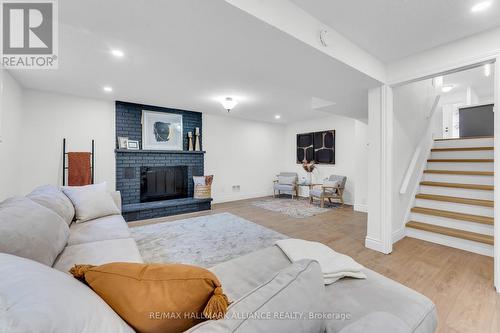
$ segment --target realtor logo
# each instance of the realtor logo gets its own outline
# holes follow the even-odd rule
[[[1,0],[2,34],[1,32],[2,40],[2,67],[12,69],[53,69],[57,68],[58,59],[57,54],[57,21],[56,2],[53,0],[33,0],[29,2],[23,2],[11,0]]]

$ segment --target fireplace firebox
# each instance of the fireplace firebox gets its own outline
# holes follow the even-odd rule
[[[140,168],[141,173],[140,192],[140,202],[148,202],[173,199],[184,198],[188,197],[188,166],[170,166],[154,167],[144,166]]]

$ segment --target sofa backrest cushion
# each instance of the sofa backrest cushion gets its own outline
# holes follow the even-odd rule
[[[53,211],[59,215],[69,226],[73,220],[75,214],[75,210],[73,204],[66,195],[62,192],[60,188],[52,185],[45,185],[38,187],[29,194],[28,193],[27,197],[39,204]]]
[[[204,322],[187,331],[191,333],[209,333],[236,332],[240,333],[263,332],[305,332],[324,333],[326,321],[321,315],[328,312],[322,275],[320,266],[316,261],[302,260],[292,264],[281,271],[271,279],[231,304],[225,318],[221,320]]]
[[[66,245],[69,235],[69,228],[65,221],[57,214],[51,210],[40,205],[28,198],[24,197],[15,197],[6,200],[0,204],[0,252],[7,253],[34,260],[49,266],[52,266],[56,258]]]
[[[67,274],[30,260],[6,254],[0,254],[0,315],[0,332],[45,332],[60,333],[77,332],[90,333],[103,332],[130,333],[134,332],[104,301],[85,285]]]
[[[75,208],[76,222],[79,223],[110,215],[120,214],[120,210],[116,205],[111,195],[107,190],[105,182],[99,184],[83,186],[69,186],[63,187],[64,194],[66,194],[73,204]]]

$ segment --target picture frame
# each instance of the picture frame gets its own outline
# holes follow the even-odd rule
[[[336,130],[326,130],[324,131],[306,133],[301,133],[296,135],[296,163],[301,165],[304,161],[309,162],[313,161],[317,164],[336,164]]]
[[[183,150],[183,120],[181,114],[143,110],[142,113],[142,150]]]
[[[127,149],[134,150],[139,150],[139,141],[135,140],[127,140]]]
[[[128,137],[118,137],[118,148],[121,149],[128,149]]]

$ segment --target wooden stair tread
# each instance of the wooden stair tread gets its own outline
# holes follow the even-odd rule
[[[486,190],[494,190],[494,186],[492,185],[469,184],[451,183],[443,182],[423,181],[419,185],[428,186],[444,187],[459,188],[467,189]]]
[[[474,136],[476,137],[471,137],[455,138],[437,139],[433,140],[436,141],[442,141],[459,140],[477,139],[494,138],[494,136]]]
[[[426,161],[431,162],[450,163],[490,163],[494,162],[494,159],[429,159]]]
[[[490,225],[494,225],[494,218],[485,216],[468,214],[460,213],[449,211],[435,209],[420,207],[413,207],[410,212],[416,213],[435,216],[442,217],[459,220],[463,221],[467,221]]]
[[[495,172],[485,171],[470,171],[450,170],[437,170],[427,169],[429,170],[424,170],[424,173],[435,174],[444,174],[465,175],[469,175],[488,176],[493,176]]]
[[[494,207],[494,201],[490,200],[477,199],[463,198],[459,197],[447,196],[428,194],[417,194],[416,197],[418,199],[430,200],[456,203],[472,205],[488,207]]]
[[[420,222],[414,221],[410,221],[405,225],[408,227],[425,231],[437,233],[444,235],[478,242],[491,245],[494,245],[494,237],[489,235],[485,235],[477,233],[455,229],[446,227],[438,226]]]
[[[456,147],[452,148],[432,148],[431,151],[433,152],[452,151],[487,151],[494,150],[494,147]]]

